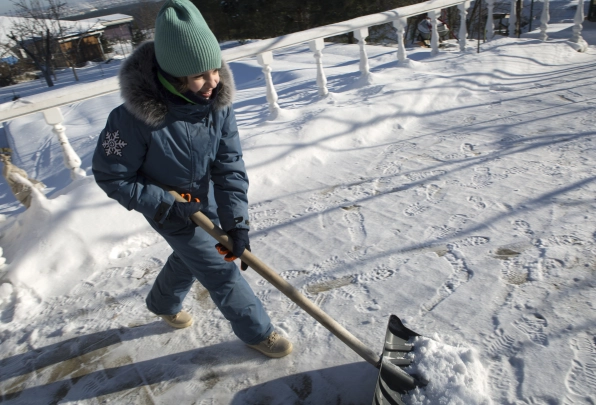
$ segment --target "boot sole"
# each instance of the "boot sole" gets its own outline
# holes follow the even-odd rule
[[[280,358],[285,356],[289,354],[293,351],[293,346],[290,342],[290,344],[289,348],[282,352],[270,352],[264,351],[257,347],[256,346],[248,345],[247,346],[263,354],[268,357],[273,358]]]

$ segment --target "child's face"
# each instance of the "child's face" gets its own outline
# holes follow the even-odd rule
[[[220,80],[219,75],[219,69],[215,69],[209,71],[193,75],[187,76],[188,86],[189,90],[207,99],[209,99],[212,94],[212,90],[217,87]]]

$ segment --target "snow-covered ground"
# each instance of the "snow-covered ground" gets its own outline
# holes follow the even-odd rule
[[[403,397],[407,404],[594,404],[596,400],[596,202],[596,25],[586,22],[583,34],[591,45],[586,53],[575,52],[565,40],[499,39],[483,44],[479,54],[473,41],[465,54],[452,47],[433,58],[427,49],[412,50],[410,64],[397,66],[395,48],[367,46],[373,76],[368,80],[359,79],[357,45],[327,45],[323,55],[330,93],[325,99],[317,95],[313,54],[304,45],[275,53],[273,76],[283,113],[269,121],[262,70],[254,60],[231,63],[239,90],[235,105],[250,179],[251,246],[256,254],[379,354],[390,313],[424,336],[417,339],[413,370],[431,381],[428,386]],[[292,339],[296,351],[280,360],[268,360],[238,341],[202,286],[196,284],[184,303],[196,320],[191,328],[173,331],[144,308],[144,297],[171,250],[137,213],[125,211],[95,186],[89,167],[93,149],[109,111],[121,102],[117,94],[62,107],[67,134],[89,177],[72,183],[63,164],[59,142],[39,114],[11,121],[5,131],[15,148],[14,162],[48,186],[48,200],[36,199],[27,211],[18,206],[5,183],[0,183],[0,243],[6,263],[0,281],[0,392],[6,404],[319,404],[370,404],[378,372],[252,271],[243,273],[264,303],[279,331]],[[2,90],[1,97],[27,91],[27,84]]]

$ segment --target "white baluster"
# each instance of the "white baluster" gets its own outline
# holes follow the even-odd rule
[[[467,35],[466,20],[467,10],[470,6],[471,2],[469,1],[464,2],[457,5],[460,15],[460,23],[459,36],[458,40],[461,52],[465,52],[466,41]]]
[[[487,0],[487,12],[486,33],[486,38],[488,42],[494,38],[494,21],[493,16],[494,4],[494,0]]]
[[[438,27],[438,23],[437,19],[440,14],[440,10],[434,10],[429,12],[428,11],[428,15],[431,19],[432,30],[431,41],[431,56],[436,56],[439,52],[439,40]]]
[[[578,0],[577,8],[574,19],[574,25],[572,29],[573,33],[571,40],[572,44],[573,43],[578,45],[573,47],[580,52],[584,52],[588,49],[588,45],[581,35],[583,21],[584,21],[584,0]]]
[[[397,32],[397,44],[398,48],[397,52],[397,56],[399,63],[407,63],[408,59],[406,52],[404,37],[405,29],[407,26],[407,18],[400,18],[393,21],[393,25]]]
[[[509,37],[512,38],[516,37],[516,24],[517,20],[516,7],[516,0],[510,0],[511,2],[511,7],[509,21]]]
[[[47,124],[53,126],[53,131],[58,137],[63,153],[63,157],[65,165],[71,172],[71,178],[74,180],[80,178],[86,177],[85,171],[80,168],[81,160],[70,144],[65,134],[65,128],[62,124],[64,119],[60,109],[61,108],[55,107],[50,109],[43,111],[44,117]]]
[[[365,47],[366,43],[365,38],[369,36],[368,28],[361,28],[354,31],[354,36],[358,41],[359,46],[360,50],[360,68],[361,76],[367,76],[370,74],[370,70],[369,66],[368,59]]]
[[[550,18],[549,9],[549,0],[543,0],[543,7],[541,15],[541,20],[539,39],[542,41],[546,41],[548,37],[547,33],[546,32],[548,27],[548,23]]]
[[[263,71],[265,77],[267,93],[266,97],[269,104],[269,108],[271,116],[271,118],[276,118],[280,108],[277,102],[278,96],[274,87],[271,74],[272,70],[270,66],[273,61],[272,51],[268,51],[257,55],[257,62],[263,67],[262,71]]]
[[[319,38],[309,42],[309,47],[312,52],[314,52],[314,56],[316,61],[317,71],[317,78],[318,92],[321,97],[325,97],[329,93],[327,87],[327,80],[323,69],[322,58],[322,51],[324,48],[324,38]]]

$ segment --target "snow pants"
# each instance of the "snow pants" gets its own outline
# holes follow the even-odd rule
[[[196,278],[208,291],[213,301],[231,325],[234,332],[238,338],[247,344],[255,344],[267,338],[274,330],[267,313],[247,282],[242,276],[237,266],[232,262],[225,262],[215,248],[217,241],[199,227],[193,224],[183,225],[166,223],[162,226],[147,218],[152,227],[166,240],[173,250],[162,270],[158,275],[152,288],[146,299],[147,309],[158,315],[170,315],[178,313],[182,308],[182,303]]]

